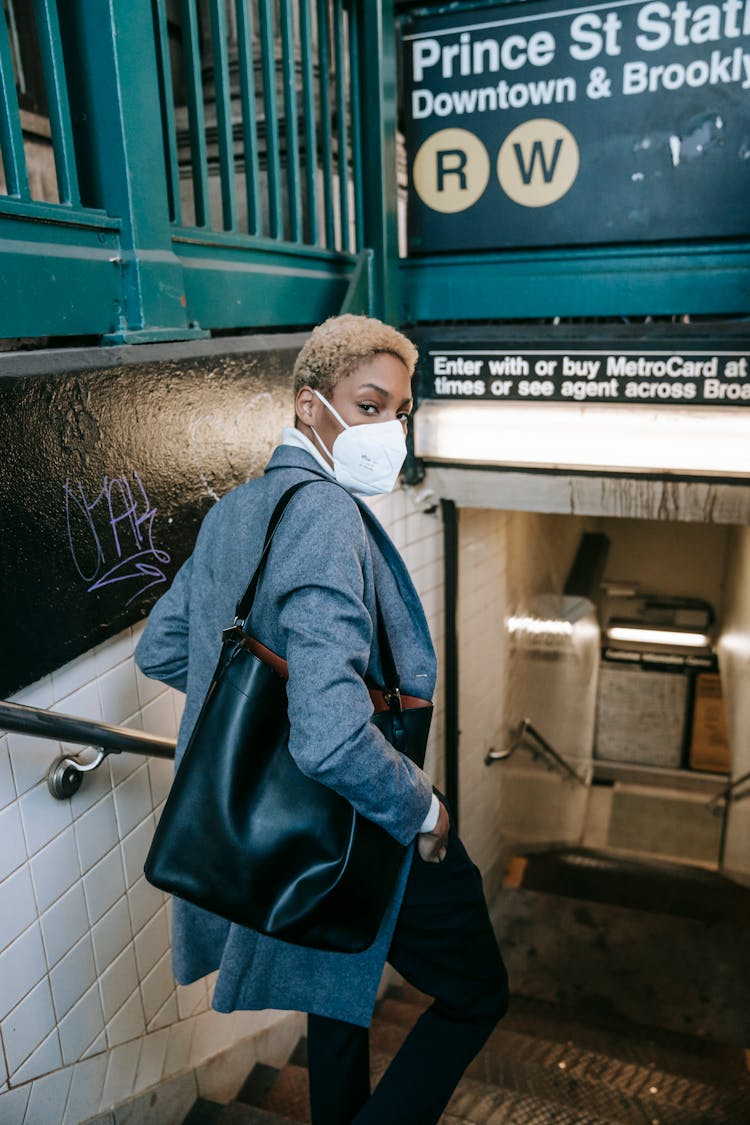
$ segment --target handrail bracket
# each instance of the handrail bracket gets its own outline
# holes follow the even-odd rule
[[[53,761],[47,774],[47,782],[50,795],[59,800],[71,798],[80,788],[84,775],[98,768],[108,755],[109,751],[99,747],[95,757],[89,762],[81,762],[77,755],[61,755]]]

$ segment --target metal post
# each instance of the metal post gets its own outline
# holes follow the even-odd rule
[[[121,219],[122,312],[117,330],[102,339],[107,343],[131,343],[190,338],[206,334],[188,322],[182,268],[172,249],[168,181],[162,126],[156,36],[151,4],[133,4],[131,0],[71,0],[60,8],[62,33],[79,65],[69,68],[69,93],[77,145],[83,204],[98,207]]]
[[[373,314],[395,325],[400,319],[398,260],[396,152],[397,105],[394,0],[358,0],[361,41],[367,48],[360,53],[361,76],[360,80],[363,146],[362,159],[362,184],[367,185],[364,197],[364,244],[374,251],[372,306]]]
[[[457,614],[458,590],[458,517],[454,501],[441,499],[441,508],[443,523],[444,563],[444,604],[445,628],[443,681],[444,685],[445,732],[445,795],[454,816],[455,826],[459,828],[459,680]]]

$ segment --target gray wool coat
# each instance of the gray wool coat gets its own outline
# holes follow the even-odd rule
[[[293,497],[274,540],[249,626],[259,641],[289,660],[290,750],[301,769],[346,797],[365,816],[378,823],[407,848],[393,895],[373,946],[356,954],[316,951],[261,935],[175,898],[173,902],[173,969],[182,985],[219,969],[212,1006],[219,1011],[273,1008],[312,1012],[366,1026],[370,1023],[379,983],[403,895],[417,832],[430,806],[433,788],[426,774],[392,747],[369,720],[373,711],[363,677],[382,683],[375,626],[375,586],[405,693],[431,698],[435,689],[435,655],[422,607],[403,560],[383,528],[365,529],[356,499],[330,480],[305,450],[283,445],[275,449],[264,475],[232,490],[207,513],[192,553],[152,611],[134,657],[145,674],[187,693],[175,756],[178,765],[219,658],[221,631],[232,623],[236,604],[260,556],[264,533],[277,500],[290,485],[305,478],[317,481]]]

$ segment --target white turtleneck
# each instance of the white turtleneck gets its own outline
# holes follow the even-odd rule
[[[310,454],[327,474],[333,477],[334,473],[332,468],[314,442],[300,431],[294,427],[286,427],[282,430],[281,443],[303,449]]]
[[[281,444],[303,449],[311,455],[320,466],[329,476],[334,477],[334,472],[314,442],[295,427],[285,427],[282,431]],[[439,815],[439,798],[433,793],[430,807],[418,833],[429,833],[435,828]]]

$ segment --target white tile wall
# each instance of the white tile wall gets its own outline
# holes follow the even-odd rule
[[[136,991],[122,1006],[107,1024],[106,1035],[108,1046],[113,1047],[145,1034],[146,1028],[140,991]]]
[[[48,966],[51,968],[86,933],[89,927],[82,884],[78,882],[72,887],[46,910],[41,913],[41,926]]]
[[[36,907],[29,870],[24,867],[0,883],[0,951],[9,944],[33,922],[36,916]]]
[[[130,996],[137,992],[139,983],[133,944],[129,943],[126,947],[111,963],[100,977],[100,987],[105,1021],[109,1021],[119,1010]]]
[[[54,1004],[58,1020],[67,1014],[95,982],[96,975],[91,938],[88,932],[50,971],[50,979]]]
[[[27,858],[18,805],[13,803],[0,813],[0,881],[23,864]]]
[[[33,857],[30,864],[37,904],[40,911],[44,911],[52,904],[81,877],[81,869],[73,826],[65,830]]]
[[[299,1031],[285,1014],[270,1012],[221,1015],[210,1010],[211,979],[176,989],[171,973],[169,950],[169,911],[165,896],[145,882],[141,868],[171,776],[171,763],[126,754],[110,756],[70,801],[55,802],[46,790],[46,772],[62,748],[58,743],[0,732],[0,1125],[74,1125],[159,1080],[210,1057],[237,1039],[277,1026],[284,1050]],[[17,701],[176,738],[184,697],[139,673],[133,662],[133,648],[141,627],[127,630],[14,696]],[[442,526],[439,514],[421,514],[407,491],[374,500],[373,507],[407,558],[424,604],[439,657],[443,646]],[[439,683],[427,767],[442,787],[442,695]]]
[[[62,1066],[62,1060],[58,1033],[56,1028],[47,1037],[32,1053],[23,1065],[18,1068],[12,1076],[13,1084],[22,1084],[49,1073]]]
[[[96,1113],[100,1105],[107,1064],[107,1055],[100,1054],[73,1067],[72,1078],[63,1125],[75,1125]]]
[[[58,1125],[60,1118],[60,1109],[67,1101],[72,1075],[71,1070],[59,1070],[38,1080],[33,1083],[24,1121],[31,1125]]]
[[[750,770],[750,744],[747,733],[750,722],[750,692],[747,687],[750,674],[750,540],[750,527],[733,528],[727,559],[727,569],[724,578],[726,604],[724,624],[719,642],[719,657],[731,750],[732,776],[735,780]],[[727,870],[745,879],[750,872],[750,800],[730,802],[727,820],[725,864]]]
[[[485,875],[497,861],[502,844],[497,817],[502,781],[499,768],[484,766],[486,751],[498,742],[503,723],[505,659],[505,617],[507,613],[506,566],[506,520],[503,512],[459,509],[459,587],[458,602],[460,739],[459,744],[459,809],[461,834],[468,852]]]
[[[4,734],[0,736],[0,808],[3,808],[15,800],[16,794],[8,746],[8,737]]]
[[[47,972],[47,968],[39,923],[35,923],[3,951],[2,959],[2,972],[0,976],[0,1021],[8,1014],[31,988],[44,978]]]
[[[585,790],[572,795],[559,778],[533,766],[529,757],[520,754],[510,762],[485,766],[486,750],[506,745],[510,727],[528,715],[544,728],[544,700],[560,701],[567,692],[572,708],[578,687],[580,652],[556,663],[520,659],[508,630],[508,617],[528,612],[536,596],[560,592],[584,524],[580,519],[486,509],[459,509],[459,593],[458,616],[460,696],[460,811],[462,836],[470,854],[485,875],[491,871],[496,879],[505,848],[516,841],[573,837],[581,826],[585,808]],[[559,724],[549,733],[553,742],[561,735]]]
[[[81,1058],[104,1031],[104,1024],[100,988],[94,983],[68,1013],[58,1023],[64,1063],[71,1063]]]
[[[49,980],[45,977],[24,997],[0,1024],[0,1028],[9,1077],[12,1079],[14,1073],[31,1054],[55,1028],[55,1017]]]

